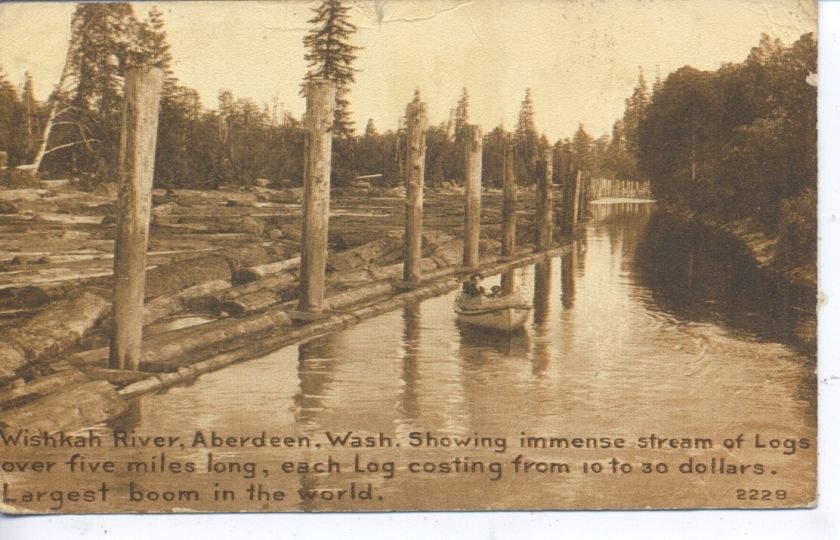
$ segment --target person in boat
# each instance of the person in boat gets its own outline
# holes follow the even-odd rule
[[[491,287],[491,291],[489,296],[492,298],[497,298],[502,296],[502,287],[498,285]]]
[[[463,291],[466,295],[474,298],[478,298],[486,296],[485,289],[481,285],[482,275],[478,273],[471,275],[470,280],[463,284]]]

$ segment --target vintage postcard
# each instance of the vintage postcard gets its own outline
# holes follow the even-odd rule
[[[402,1],[315,0],[266,2],[8,3],[0,6],[0,508],[5,513],[235,512],[758,508],[810,508],[817,504],[816,262],[817,74],[816,3],[806,0]]]

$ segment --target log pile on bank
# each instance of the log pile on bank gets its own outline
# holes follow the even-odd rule
[[[103,187],[95,193],[81,192],[70,183],[57,188],[0,192],[9,212],[0,216],[0,302],[0,413],[0,425],[20,424],[24,419],[32,425],[59,428],[94,424],[120,413],[124,399],[156,384],[173,384],[187,375],[251,357],[318,332],[326,332],[422,296],[437,294],[458,284],[450,278],[462,265],[463,199],[450,193],[428,192],[421,265],[425,280],[443,280],[412,296],[399,288],[403,254],[403,200],[397,192],[364,197],[335,190],[330,226],[327,285],[328,320],[303,324],[289,316],[297,294],[300,238],[300,192],[262,188],[217,191],[155,190],[143,316],[145,331],[140,372],[108,369],[114,207],[112,195]],[[499,252],[498,234],[499,192],[486,192],[482,214],[481,264],[492,264]],[[519,245],[532,243],[533,193],[525,191],[520,198]],[[79,403],[72,413],[55,414],[56,408],[74,401]]]

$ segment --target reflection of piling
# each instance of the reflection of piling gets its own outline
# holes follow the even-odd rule
[[[513,293],[516,289],[515,275],[514,270],[510,270],[501,274],[501,286],[503,295],[507,295]]]
[[[419,98],[419,92],[417,92],[412,102],[407,106],[406,113],[407,151],[405,188],[406,186],[406,199],[405,204],[406,212],[405,235],[404,241],[405,247],[405,255],[403,273],[403,278],[405,282],[418,283],[421,279],[422,235],[423,195],[427,121],[426,106]]]
[[[573,248],[561,258],[561,303],[564,309],[568,309],[573,307],[575,298],[575,283],[576,261],[577,251]]]
[[[304,194],[299,293],[299,310],[304,311],[319,311],[323,308],[329,215],[329,199],[331,164],[332,130],[335,102],[335,88],[333,83],[325,80],[314,80],[308,84],[306,91],[307,106],[304,121],[305,131],[304,160]]]
[[[403,383],[400,400],[403,414],[410,419],[416,419],[419,415],[418,393],[419,363],[419,353],[420,331],[422,323],[419,303],[413,303],[403,307],[403,318],[404,322],[403,339],[404,356],[402,362],[402,369],[401,376]]]
[[[465,219],[463,265],[470,268],[476,268],[479,264],[480,216],[481,183],[482,167],[482,137],[481,128],[476,125],[466,125],[465,163]]]
[[[501,257],[513,257],[515,248],[516,208],[516,183],[514,169],[514,145],[512,140],[509,136],[505,142],[504,157],[503,195],[502,208],[502,224]]]
[[[537,183],[538,188],[536,204],[536,246],[538,250],[543,251],[550,249],[553,241],[553,195],[552,191],[553,177],[553,167],[552,165],[553,155],[551,147],[544,149],[542,174]]]
[[[152,187],[160,101],[164,74],[159,68],[130,68],[125,75],[125,96],[121,126],[114,270],[113,322],[109,363],[110,368],[137,370],[141,351],[146,253],[148,240]]]
[[[548,321],[551,305],[551,298],[552,258],[547,258],[534,264],[534,293],[533,297],[534,317],[534,323],[539,326],[543,325]]]

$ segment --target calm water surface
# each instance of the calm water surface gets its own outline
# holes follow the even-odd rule
[[[312,449],[212,449],[215,460],[259,461],[269,472],[251,480],[238,473],[206,473],[207,449],[175,451],[167,457],[198,462],[200,471],[183,484],[211,487],[217,484],[245,486],[251,481],[287,492],[285,503],[241,503],[234,506],[254,510],[354,508],[364,510],[391,509],[520,508],[713,505],[737,505],[736,488],[783,489],[802,498],[814,477],[814,453],[785,455],[780,451],[730,451],[720,448],[721,440],[738,434],[815,439],[814,352],[802,330],[813,324],[813,307],[805,294],[789,290],[758,275],[738,249],[704,231],[676,225],[646,202],[593,205],[594,220],[568,254],[514,271],[513,280],[535,307],[525,330],[513,335],[485,335],[457,324],[452,307],[455,292],[367,320],[345,330],[201,377],[194,384],[139,399],[116,427],[144,433],[190,434],[197,429],[231,435],[275,434],[312,437]],[[521,434],[538,436],[591,437],[709,437],[716,443],[713,451],[684,451],[700,462],[716,455],[737,464],[763,463],[775,476],[686,474],[673,471],[684,459],[666,451],[519,448]],[[388,435],[401,447],[362,450],[360,464],[394,462],[394,478],[380,472],[353,472],[355,450],[328,450],[324,433],[349,431]],[[627,474],[618,479],[607,474],[580,474],[581,461],[606,463],[612,456],[637,465],[642,461],[668,462],[673,472],[662,475]],[[474,435],[505,438],[507,448],[411,448],[409,434],[415,432],[440,437]],[[296,491],[348,487],[372,487],[373,501],[301,502]],[[323,461],[329,453],[346,471],[332,475],[279,473],[280,461]],[[454,459],[485,464],[485,472],[411,473],[409,463],[450,463]],[[520,453],[526,461],[567,463],[571,473],[512,473],[510,463]],[[147,487],[172,488],[178,485],[150,474]],[[219,503],[207,500],[182,506],[206,509]],[[500,479],[488,469],[493,461],[505,466]],[[500,275],[486,278],[486,287],[499,283]]]

